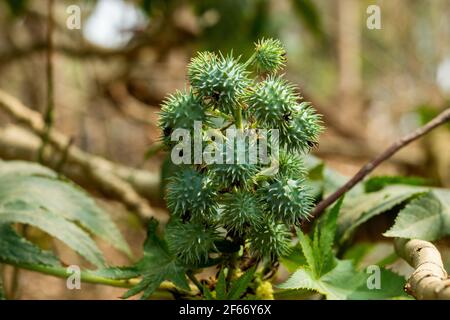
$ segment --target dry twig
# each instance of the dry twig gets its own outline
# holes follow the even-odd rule
[[[424,126],[405,136],[395,142],[382,153],[366,164],[345,184],[329,196],[320,202],[315,208],[311,214],[311,218],[315,218],[321,214],[326,208],[332,204],[344,194],[352,188],[370,173],[379,165],[401,149],[412,142],[416,140],[435,128],[449,121],[450,121],[450,108],[447,108]]]

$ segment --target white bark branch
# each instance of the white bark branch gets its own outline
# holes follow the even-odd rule
[[[419,300],[450,300],[450,280],[442,262],[441,255],[435,246],[431,243],[426,241],[414,239],[395,239],[395,248],[398,255],[408,262],[415,270],[409,278],[405,287],[406,292]]]
[[[143,170],[134,169],[114,163],[98,156],[92,155],[73,145],[67,152],[67,161],[63,173],[75,181],[87,180],[101,191],[125,204],[127,208],[135,212],[143,219],[155,216],[155,212],[141,195],[145,195],[147,199],[160,199],[159,182],[159,176]],[[19,100],[0,90],[0,110],[4,111],[14,119],[32,131],[35,136],[15,126],[11,126],[1,129],[0,136],[0,157],[12,159],[34,160],[40,143],[38,136],[42,135],[46,127],[40,114],[24,106]],[[49,136],[49,151],[46,158],[46,163],[50,166],[54,166],[49,156],[57,154],[58,158],[65,152],[70,139],[56,130],[52,130]]]

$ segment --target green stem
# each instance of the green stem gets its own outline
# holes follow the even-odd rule
[[[239,258],[238,253],[232,253],[228,266],[228,273],[226,279],[226,281],[228,289],[231,284],[231,282],[233,278],[234,277],[238,266],[238,260]]]
[[[140,279],[133,279],[123,280],[111,279],[99,276],[92,273],[88,271],[82,271],[80,275],[80,280],[85,283],[104,285],[121,288],[129,289],[139,283]],[[54,266],[34,265],[22,264],[18,263],[16,264],[10,264],[14,266],[14,267],[28,270],[65,279],[73,274],[67,272],[67,270],[63,267]],[[172,284],[168,283],[163,283],[156,291],[152,296],[152,298],[156,298],[167,299],[173,298],[172,293],[171,295],[170,290],[175,288]]]
[[[80,274],[80,280],[85,283],[97,284],[123,288],[130,288],[136,285],[136,279],[124,280],[119,280],[106,278],[99,276],[87,271],[82,271]],[[16,264],[13,265],[17,267],[23,269],[34,271],[45,274],[50,275],[61,278],[67,278],[73,274],[68,272],[64,267],[36,265]]]
[[[188,278],[193,282],[198,289],[201,294],[203,295],[203,287],[202,285],[190,270],[187,274]]]
[[[256,53],[255,53],[242,65],[246,68],[255,61],[256,57]]]

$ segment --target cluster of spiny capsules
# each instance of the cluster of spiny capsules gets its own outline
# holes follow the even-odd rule
[[[201,130],[214,129],[218,131],[234,126],[243,130],[250,128],[279,129],[279,143],[278,172],[274,175],[263,176],[263,165],[246,163],[204,164],[181,164],[168,184],[166,199],[172,218],[166,229],[166,236],[170,250],[183,262],[190,265],[197,265],[205,262],[211,253],[219,252],[217,244],[226,239],[244,246],[245,251],[258,258],[275,259],[288,253],[291,239],[290,228],[303,219],[307,218],[313,203],[304,182],[304,172],[301,155],[309,151],[316,143],[321,130],[321,119],[307,102],[302,102],[294,86],[277,74],[285,65],[285,50],[278,40],[268,39],[257,42],[254,54],[244,63],[230,55],[226,56],[210,52],[199,53],[188,66],[189,89],[179,91],[167,98],[162,107],[159,125],[163,132],[162,140],[169,150],[174,146],[171,136],[175,129],[186,129],[192,131],[197,120],[202,123]]]

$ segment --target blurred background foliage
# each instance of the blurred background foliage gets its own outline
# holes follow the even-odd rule
[[[322,115],[327,129],[315,154],[326,161],[329,166],[346,175],[353,174],[363,162],[371,158],[399,136],[416,128],[450,104],[450,2],[446,0],[339,0],[57,0],[55,4],[54,58],[55,70],[56,128],[73,138],[77,146],[87,151],[127,165],[158,172],[164,159],[161,154],[144,161],[147,150],[160,137],[156,125],[160,103],[168,93],[185,86],[187,64],[197,50],[231,51],[245,58],[249,56],[256,40],[269,37],[279,38],[286,45],[288,62],[285,75],[297,85],[304,99],[312,102]],[[17,97],[32,109],[43,112],[46,105],[45,59],[47,14],[46,1],[16,0],[1,0],[0,5],[0,88]],[[439,129],[399,153],[378,170],[377,174],[413,175],[423,177],[437,186],[450,186],[450,126]],[[366,24],[369,5],[378,5],[381,11],[381,30],[370,30]],[[81,29],[68,29],[66,23],[71,14],[66,8],[75,4],[81,8]],[[13,124],[13,120],[0,112],[0,135]],[[142,241],[143,233],[127,234],[130,243]],[[0,152],[0,158],[7,158],[10,153],[5,149]],[[119,219],[124,219],[120,213],[124,208],[117,208]]]

